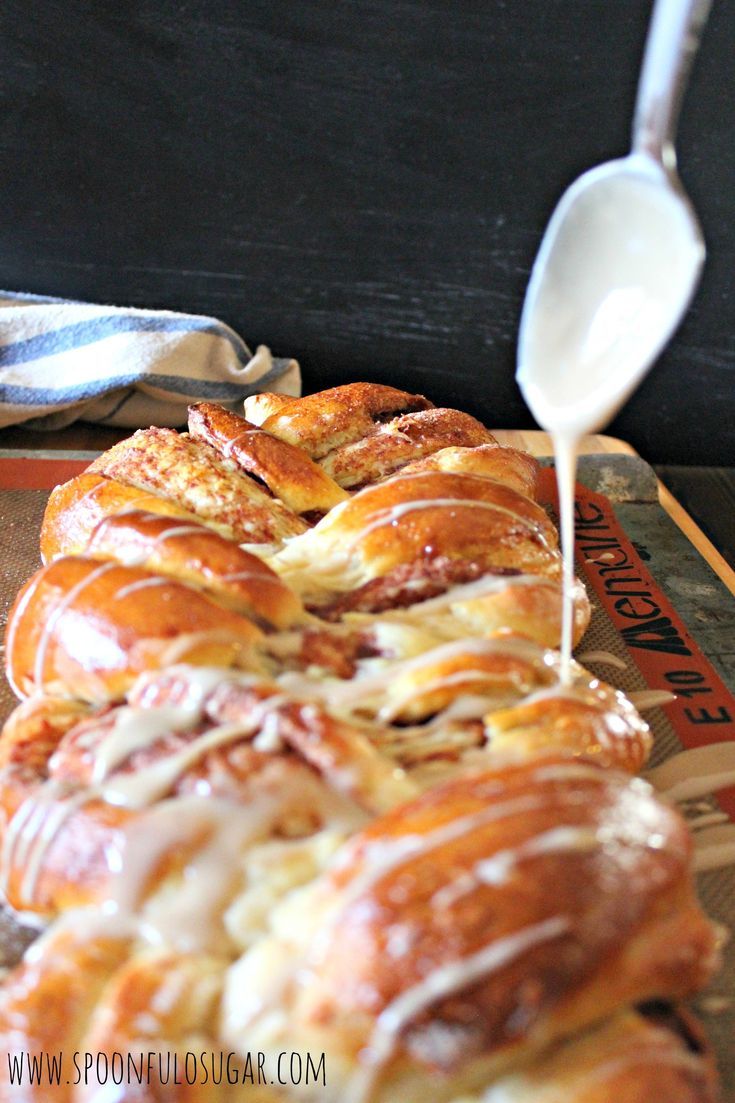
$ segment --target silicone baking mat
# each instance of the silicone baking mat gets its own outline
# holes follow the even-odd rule
[[[644,713],[656,736],[652,767],[682,749],[735,738],[735,599],[659,505],[655,473],[638,456],[607,455],[581,457],[576,515],[577,566],[588,587],[593,606],[592,624],[577,652],[581,661],[598,676],[631,694],[648,688],[675,692],[675,701]],[[4,567],[0,628],[19,587],[39,565],[37,535],[49,489],[82,470],[92,456],[84,453],[37,453],[23,458],[0,454],[0,553]],[[724,968],[696,1006],[717,1053],[723,1081],[723,1100],[735,1099],[735,938],[724,948]],[[724,927],[735,930],[735,865],[699,874],[698,888],[706,911]],[[34,935],[0,912],[0,961],[10,964]],[[735,791],[734,787],[683,806],[684,815],[693,818],[724,810],[735,824]],[[553,472],[544,471],[543,495],[553,513],[556,504]],[[15,704],[4,681],[0,689],[0,718],[5,716]],[[602,661],[588,657],[595,652],[603,652]]]

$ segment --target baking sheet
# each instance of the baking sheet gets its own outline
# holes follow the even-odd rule
[[[655,472],[636,456],[606,454],[580,458],[579,482],[593,493],[580,498],[587,511],[578,506],[578,567],[588,585],[593,604],[593,621],[578,651],[591,671],[629,693],[650,687],[666,688],[665,673],[698,654],[715,692],[713,698],[731,719],[735,713],[735,599],[658,503]],[[82,469],[92,456],[84,453],[37,453],[21,460],[0,453],[0,553],[4,567],[0,629],[20,586],[39,565],[37,537],[49,488]],[[667,613],[689,655],[682,655],[666,624],[650,630],[648,638],[629,639],[626,645],[615,623],[614,592],[607,601],[599,572],[601,562],[614,567],[616,559],[599,560],[617,545],[601,543],[612,538],[622,548],[643,588],[649,584],[665,619]],[[724,967],[708,992],[695,1003],[718,1055],[723,1082],[723,1100],[735,1099],[735,940],[731,940],[724,950]],[[682,725],[681,707],[646,711],[655,735],[653,766],[682,748],[698,743],[735,738],[733,719],[707,724]],[[699,892],[707,913],[726,927],[735,931],[735,866],[699,875]],[[0,960],[10,964],[36,932],[22,930],[0,911]],[[708,800],[712,809],[724,808],[735,822],[735,787]],[[626,664],[624,669],[584,660],[587,651],[607,651]],[[15,703],[4,678],[0,687],[0,716],[4,717]],[[609,512],[603,522],[595,522],[594,503]],[[549,499],[553,499],[553,479],[549,471],[545,484]],[[657,647],[656,633],[666,629]]]
[[[593,621],[577,652],[603,648],[627,662],[625,671],[586,662],[590,670],[629,693],[644,687],[672,689],[665,672],[701,669],[707,694],[679,700],[671,706],[644,712],[656,738],[650,763],[653,767],[683,748],[735,739],[735,598],[658,503],[658,483],[652,469],[636,455],[581,456],[577,481],[594,492],[584,500],[601,505],[619,524],[618,530],[596,521],[593,508],[578,508],[575,522],[578,569],[587,584],[593,604]],[[723,1085],[722,1101],[735,1100],[735,938],[731,935],[723,950],[723,966],[706,992],[694,1004],[717,1054]],[[735,865],[697,875],[698,892],[707,913],[729,932],[735,932]],[[651,593],[656,604],[645,624],[657,625],[642,638],[625,644],[609,612],[623,589]],[[724,810],[735,823],[735,787],[681,809],[700,815],[706,806],[714,811]],[[622,576],[639,580],[619,587],[605,601],[600,594],[599,566],[604,562],[611,570],[606,579]],[[631,565],[624,571],[614,569],[622,557],[614,545],[621,547]],[[702,711],[714,720],[702,723]],[[594,529],[584,527],[584,520],[593,521]],[[692,721],[682,714],[688,706]],[[601,560],[600,555],[613,555],[611,560]]]

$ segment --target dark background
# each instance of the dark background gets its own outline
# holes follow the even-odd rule
[[[637,76],[650,7],[649,0],[126,0],[5,1],[0,18],[1,285],[10,289],[215,314],[237,328],[249,342],[301,359],[307,389],[363,378],[394,383],[469,409],[498,427],[532,425],[514,384],[515,336],[527,277],[546,221],[563,187],[585,168],[626,151]],[[716,0],[685,106],[679,141],[681,174],[701,217],[710,252],[702,287],[676,340],[611,431],[629,439],[651,461],[724,465],[735,461],[735,171],[735,5]]]

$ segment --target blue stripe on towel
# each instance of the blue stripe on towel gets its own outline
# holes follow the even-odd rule
[[[46,388],[41,389],[16,385],[0,385],[0,403],[21,406],[39,406],[78,402],[97,397],[110,390],[147,383],[159,390],[169,392],[173,398],[182,401],[188,398],[213,399],[223,401],[236,401],[261,391],[267,384],[282,376],[285,362],[281,361],[257,380],[246,383],[199,379],[146,372],[108,377],[58,389]]]
[[[199,398],[209,398],[225,400],[236,400],[244,392],[241,384],[210,380],[194,379],[151,373],[132,373],[124,375],[107,377],[63,388],[35,388],[18,385],[0,385],[0,402],[8,404],[26,406],[51,405],[77,402],[96,397],[110,390],[142,383],[148,383],[163,391],[171,392],[175,398],[184,395]]]
[[[228,341],[243,367],[252,357],[244,343],[233,333],[213,322],[189,317],[151,317],[129,316],[123,314],[103,316],[85,321],[70,324],[48,332],[0,346],[0,367],[7,367],[70,351],[78,347],[88,345],[119,333],[158,332],[205,332]]]

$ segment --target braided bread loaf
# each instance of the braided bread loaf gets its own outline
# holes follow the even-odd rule
[[[357,383],[298,400],[260,394],[246,401],[247,421],[205,403],[192,408],[189,435],[151,428],[121,443],[50,497],[41,538],[44,565],[21,591],[11,612],[6,641],[7,674],[21,701],[0,736],[0,805],[4,813],[0,877],[9,904],[52,922],[0,988],[0,1036],[7,1051],[75,1050],[134,1058],[145,1050],[246,1063],[254,1050],[271,1069],[285,1049],[324,1056],[324,1076],[315,1084],[284,1084],[273,1076],[167,1083],[161,1071],[143,1082],[27,1085],[0,1098],[61,1101],[322,1100],[326,1103],[643,1103],[657,1087],[670,1103],[712,1103],[717,1087],[707,1050],[678,1013],[659,1010],[701,989],[717,964],[717,936],[692,893],[690,840],[681,818],[636,777],[650,750],[650,731],[627,698],[574,664],[572,685],[559,685],[560,565],[556,531],[535,499],[538,469],[531,457],[500,446],[477,420],[391,388]],[[590,617],[581,583],[575,608],[578,638]]]

